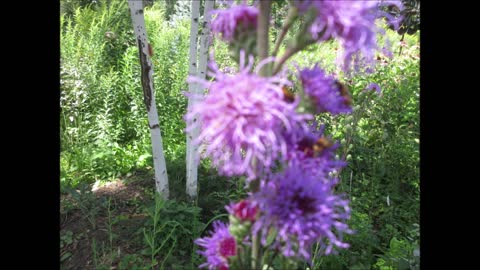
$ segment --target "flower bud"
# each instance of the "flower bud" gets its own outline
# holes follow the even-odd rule
[[[225,208],[230,213],[229,217],[230,225],[229,230],[232,235],[239,241],[249,234],[251,225],[257,218],[258,209],[256,205],[249,200],[241,200],[239,203],[231,204]]]
[[[231,205],[227,208],[227,209],[231,215],[232,215],[236,218],[241,222],[249,221],[253,223],[256,219],[258,210],[257,206],[252,203],[251,201],[247,200],[243,200],[235,204]]]

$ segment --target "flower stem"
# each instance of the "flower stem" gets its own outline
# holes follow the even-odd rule
[[[259,1],[259,12],[257,34],[257,51],[260,62],[268,57],[269,47],[269,27],[271,7],[271,1]],[[260,256],[260,233],[259,232],[252,234],[252,244],[251,265],[252,269],[258,269],[259,260]],[[259,72],[259,75],[266,77],[271,75],[270,65],[264,65]],[[259,188],[252,185],[255,190],[251,190],[254,192]]]
[[[305,16],[305,23],[302,29],[298,33],[293,41],[288,47],[285,53],[279,61],[276,61],[273,70],[273,75],[277,74],[281,69],[285,62],[291,57],[298,52],[304,49],[310,45],[315,43],[326,33],[326,28],[321,31],[316,39],[313,39],[309,31],[311,25],[314,21],[317,15],[316,9],[311,9]],[[292,23],[296,17],[296,13],[294,19],[292,19]],[[277,51],[273,52],[277,54]]]
[[[315,41],[313,40],[311,40],[305,43],[300,46],[298,46],[287,48],[286,52],[285,53],[280,59],[278,62],[275,62],[273,73],[273,75],[277,74],[279,72],[286,61],[295,54],[300,51],[307,47],[307,46],[315,43]]]
[[[294,21],[298,18],[297,15],[298,13],[297,8],[294,7],[290,8],[290,9],[284,24],[282,28],[281,32],[276,41],[274,49],[272,56],[276,56],[279,50],[281,44],[289,29],[293,24]]]
[[[296,53],[300,51],[300,47],[295,47],[291,48],[287,48],[286,52],[278,62],[275,62],[273,73],[273,75],[274,75],[280,71],[284,63],[292,56]]]
[[[260,232],[254,233],[252,231],[252,239],[251,260],[251,269],[254,270],[258,269],[258,265],[260,260]],[[250,189],[253,194],[259,190],[260,183],[259,179],[255,179],[250,182]]]
[[[257,34],[257,52],[259,57],[259,61],[260,61],[268,57],[269,45],[269,26],[271,6],[271,1],[259,1],[259,12]],[[269,72],[269,65],[264,65],[260,71],[260,75],[265,77],[270,75]]]

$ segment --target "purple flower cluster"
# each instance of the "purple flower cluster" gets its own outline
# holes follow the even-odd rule
[[[200,264],[200,268],[207,267],[211,270],[229,270],[228,258],[236,255],[236,242],[235,238],[231,235],[226,224],[217,221],[213,223],[214,230],[211,232],[211,236],[198,239],[194,242],[198,245],[206,249],[198,253],[207,258],[207,262],[201,265]]]
[[[345,71],[349,69],[351,61],[361,59],[367,64],[373,63],[375,52],[379,49],[377,45],[377,33],[383,33],[383,29],[375,25],[377,19],[383,17],[390,19],[392,18],[385,12],[380,11],[379,6],[387,4],[380,1],[335,1],[319,0],[315,1],[307,0],[303,1],[294,1],[294,5],[296,5],[300,12],[304,12],[310,8],[315,8],[317,12],[317,16],[310,28],[310,32],[313,38],[322,41],[332,38],[339,40],[344,50],[342,57]],[[394,4],[401,7],[400,1],[387,1],[389,5]]]
[[[258,167],[268,169],[278,160],[286,160],[287,154],[287,143],[284,137],[280,136],[284,131],[289,132],[293,130],[307,130],[305,121],[313,117],[307,114],[298,114],[295,110],[298,103],[288,103],[283,100],[283,93],[280,85],[290,84],[287,80],[278,76],[268,77],[263,77],[251,72],[254,57],[250,57],[248,65],[244,63],[245,55],[241,53],[240,71],[234,75],[228,75],[221,72],[213,61],[210,64],[210,69],[214,72],[209,75],[215,77],[215,81],[211,82],[194,78],[190,80],[199,82],[209,90],[207,96],[186,115],[186,120],[192,120],[196,115],[200,116],[201,133],[194,143],[203,143],[204,157],[210,157],[214,166],[223,174],[229,176],[246,174],[250,180],[258,176]],[[255,70],[259,70],[264,63],[260,63]],[[188,131],[193,128],[194,124],[186,130]]]
[[[311,69],[307,68],[300,71],[299,75],[305,94],[310,98],[314,105],[316,113],[328,112],[332,114],[347,113],[351,113],[350,98],[341,84],[332,76],[328,75],[316,65]]]
[[[230,8],[226,9],[218,9],[212,11],[212,15],[217,15],[212,21],[210,27],[213,33],[219,34],[224,41],[230,42],[234,40],[236,34],[243,31],[254,30],[257,25],[258,10],[256,7],[248,6],[245,4],[235,5],[231,4]]]
[[[254,225],[254,231],[259,231],[262,236],[262,242],[265,246],[267,236],[271,228],[275,228],[277,235],[273,244],[273,248],[279,248],[285,257],[301,257],[309,260],[312,243],[320,242],[322,247],[326,249],[325,254],[331,253],[333,247],[347,248],[348,244],[341,242],[341,233],[352,233],[345,222],[350,216],[350,211],[347,200],[333,194],[333,182],[319,181],[317,177],[302,168],[298,162],[292,161],[284,171],[273,175],[263,185],[256,196],[262,214]]]

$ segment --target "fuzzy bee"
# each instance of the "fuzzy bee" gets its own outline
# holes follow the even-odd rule
[[[327,138],[323,136],[322,136],[315,142],[312,148],[313,148],[314,153],[319,154],[324,150],[333,146],[333,142]]]
[[[285,86],[283,86],[282,89],[284,96],[284,101],[286,101],[288,103],[293,103],[295,99],[295,95]]]
[[[323,136],[316,140],[312,140],[307,138],[302,139],[298,144],[298,148],[301,152],[302,150],[306,156],[311,157],[316,157],[321,154],[324,150],[333,146],[334,144],[331,140]]]
[[[344,101],[346,105],[351,106],[352,104],[352,100],[351,95],[348,89],[344,84],[337,80],[335,80],[334,85],[339,89],[341,96],[345,97],[344,98]]]

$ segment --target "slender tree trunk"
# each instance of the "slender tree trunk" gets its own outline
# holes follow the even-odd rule
[[[195,164],[195,149],[191,149],[193,148],[192,142],[194,138],[191,133],[187,134],[186,147],[186,192],[190,199],[194,199],[196,197],[197,189],[197,167]],[[191,10],[191,18],[190,41],[190,49],[189,53],[190,57],[189,74],[191,76],[197,76],[197,41],[198,31],[199,15],[200,1],[192,1]],[[189,92],[192,93],[196,92],[194,89],[197,85],[190,82],[189,87]],[[193,103],[193,99],[191,96],[188,101],[188,105],[187,109],[189,112],[192,107]],[[190,126],[191,122],[186,125]]]
[[[141,67],[141,76],[144,98],[144,103],[147,109],[148,119],[151,135],[155,176],[156,189],[164,199],[168,199],[169,195],[169,186],[166,165],[158,116],[155,100],[154,89],[152,77],[153,73],[153,66],[150,58],[152,53],[151,45],[148,42],[143,11],[143,1],[133,0],[128,0],[129,7],[132,19],[135,34],[139,51],[139,55]]]
[[[196,198],[197,194],[198,166],[197,162],[198,158],[198,147],[191,144],[192,143],[192,139],[198,137],[200,131],[197,126],[187,137],[187,186],[186,188],[187,194],[192,200]],[[211,43],[210,32],[208,25],[211,19],[210,12],[213,8],[214,4],[214,0],[205,0],[204,16],[204,20],[202,23],[202,31],[200,35],[200,41],[199,64],[197,69],[196,76],[203,79],[206,78],[207,63],[208,57],[208,49]],[[196,41],[194,43],[193,39],[198,30],[198,25],[195,21],[196,17],[198,23],[198,14],[195,16],[195,5],[200,5],[194,1],[192,3],[192,24],[190,50],[190,70],[193,71],[193,64],[196,59]],[[193,108],[197,102],[194,96],[200,95],[201,95],[203,89],[197,84],[190,84],[190,91],[195,95],[189,99],[189,108]],[[199,119],[195,118],[191,121],[199,121]],[[195,49],[191,49],[194,44]]]

